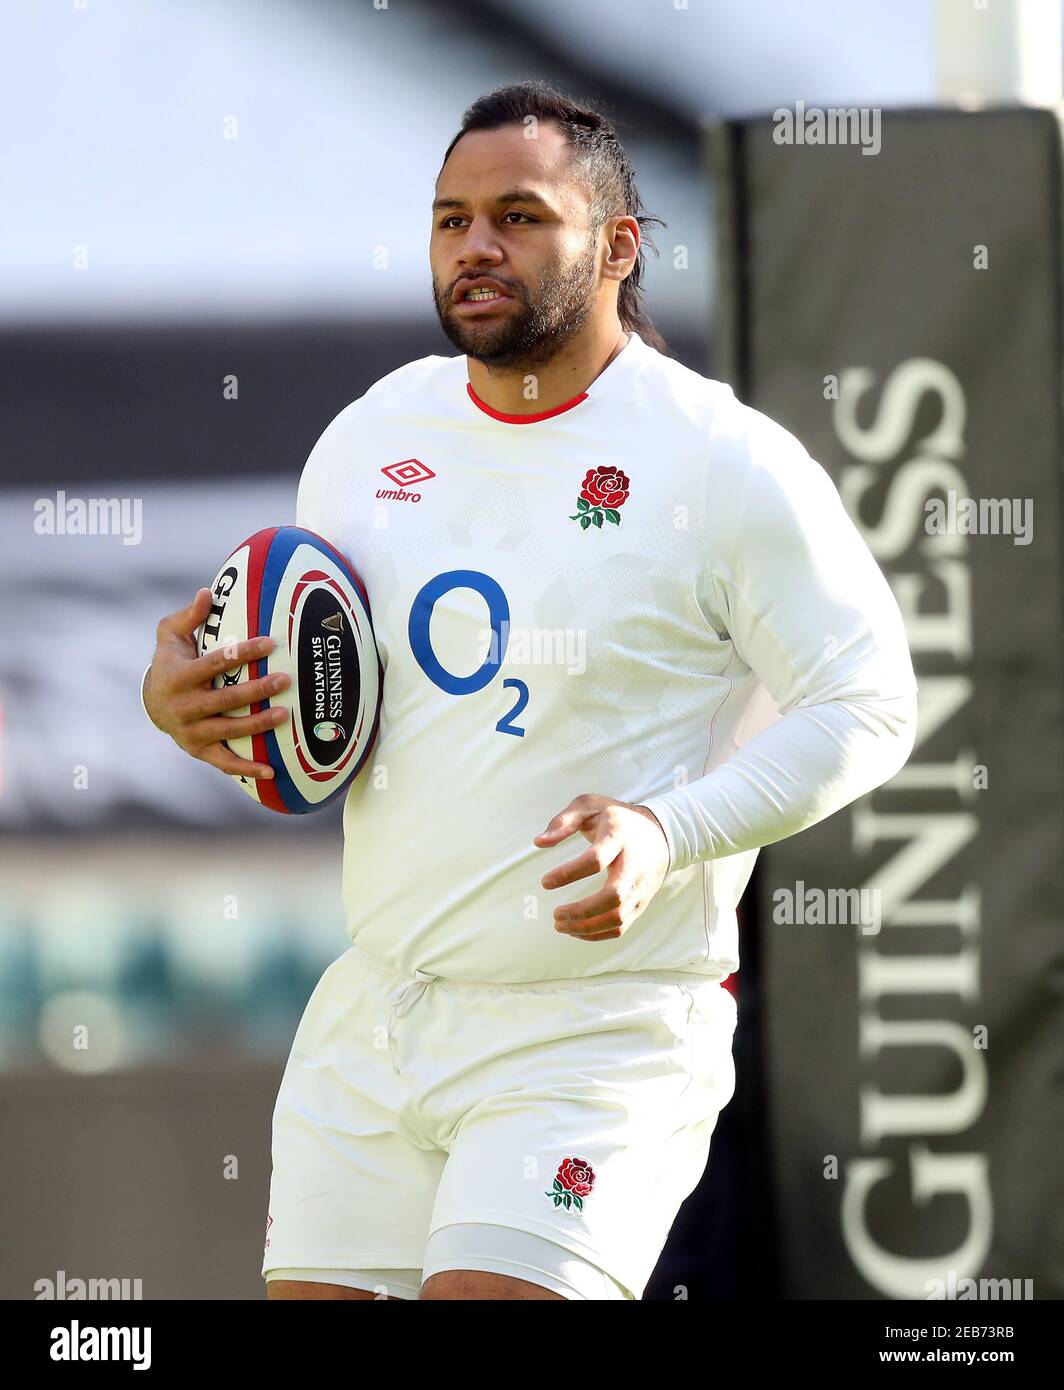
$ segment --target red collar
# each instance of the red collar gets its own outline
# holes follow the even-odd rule
[[[480,400],[474,391],[471,383],[467,382],[467,392],[473,403],[482,411],[497,421],[509,424],[529,424],[539,422],[560,414],[571,409],[587,399],[588,393],[584,392],[566,402],[546,411],[527,415],[518,415],[501,413]]]

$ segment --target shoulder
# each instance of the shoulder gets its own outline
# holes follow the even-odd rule
[[[727,497],[733,517],[747,510],[751,504],[770,507],[804,505],[834,506],[839,503],[838,493],[827,471],[810,454],[804,443],[782,423],[737,399],[729,388],[702,394],[702,422],[706,478],[719,504]],[[693,399],[698,399],[695,389],[689,387]],[[720,387],[720,383],[705,384]]]
[[[632,352],[632,356],[624,371],[611,377],[608,371],[592,389],[595,395],[609,398],[650,411],[661,424],[680,432],[705,433],[717,419],[740,407],[729,384],[703,375],[634,336],[625,353]]]
[[[717,507],[726,497],[735,503],[755,492],[789,492],[799,487],[821,492],[835,489],[824,469],[812,459],[802,442],[782,424],[739,400],[730,385],[702,374],[645,345],[632,386],[661,418],[662,427],[680,447],[679,456],[686,457],[715,493]]]
[[[441,388],[446,389],[457,380],[465,381],[467,372],[465,356],[461,355],[448,356],[431,355],[403,365],[382,377],[370,387],[361,399],[352,404],[356,406],[363,405],[366,409],[383,408],[391,409],[398,403],[409,402]]]
[[[732,397],[727,407],[718,412],[713,423],[713,441],[727,458],[746,468],[769,472],[794,465],[803,460],[809,460],[808,452],[800,440],[782,424],[760,411]]]
[[[637,369],[625,384],[626,392],[652,409],[663,425],[687,440],[698,458],[720,469],[767,468],[807,454],[799,440],[775,420],[739,401],[730,385],[703,374],[642,343]]]
[[[397,410],[417,408],[417,404],[426,402],[440,391],[445,391],[466,379],[465,356],[448,357],[433,355],[404,364],[376,381],[362,396],[353,401],[337,414],[326,428],[319,442],[343,436],[353,428],[363,428],[376,416],[390,415]]]
[[[305,489],[323,484],[335,465],[351,458],[351,441],[363,442],[376,423],[395,419],[397,412],[407,412],[425,407],[440,394],[461,385],[466,377],[465,356],[447,357],[432,355],[403,365],[378,380],[361,396],[342,409],[326,427],[317,440],[303,468],[300,485]]]

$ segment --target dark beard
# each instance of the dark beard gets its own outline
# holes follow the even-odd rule
[[[539,367],[553,359],[565,344],[585,326],[594,308],[596,237],[589,237],[583,253],[565,268],[554,267],[542,276],[538,285],[524,297],[524,307],[509,314],[505,322],[492,329],[465,324],[458,319],[450,300],[442,297],[434,278],[433,299],[443,332],[459,351],[485,365],[490,371],[511,372]],[[500,284],[517,295],[521,288],[501,279]]]

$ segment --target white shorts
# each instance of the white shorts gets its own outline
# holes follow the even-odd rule
[[[641,1297],[681,1204],[702,1176],[717,1116],[734,1092],[732,1040],[737,1014],[731,993],[709,977],[671,971],[612,972],[597,977],[505,985],[445,981],[423,973],[404,978],[353,946],[327,969],[304,1010],[273,1114],[273,1167],[263,1275],[351,1284],[411,1298],[423,1278],[446,1269],[489,1269],[553,1288],[569,1297]]]

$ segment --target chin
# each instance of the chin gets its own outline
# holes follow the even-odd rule
[[[509,334],[500,334],[497,330],[471,331],[469,326],[443,323],[444,332],[453,345],[461,352],[488,365],[498,356],[508,356],[514,346]]]

